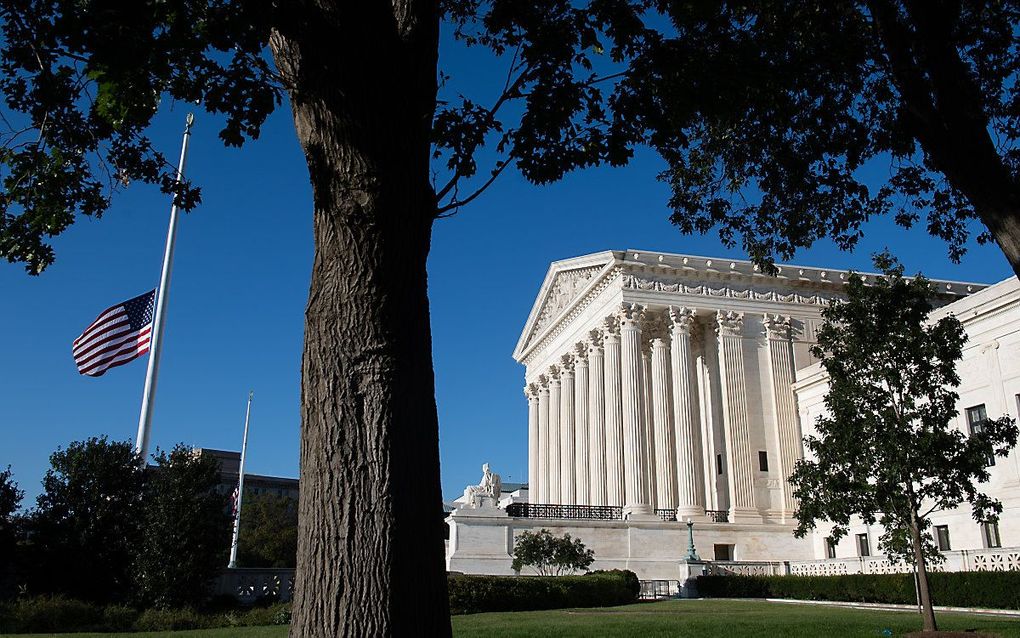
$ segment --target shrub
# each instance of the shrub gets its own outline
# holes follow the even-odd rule
[[[628,571],[615,570],[578,576],[544,577],[450,575],[448,579],[451,613],[473,613],[493,611],[518,611],[578,607],[595,607],[627,604],[636,601],[639,587],[636,575]]]
[[[102,608],[92,604],[59,596],[40,596],[14,600],[0,607],[0,634],[9,633],[50,633],[68,631],[80,631],[101,630],[103,619]]]
[[[207,628],[216,626],[215,617],[201,615],[192,609],[153,609],[144,610],[137,620],[134,627],[136,631],[174,631]]]
[[[697,578],[697,590],[702,597],[748,598],[783,598],[809,600],[912,604],[916,602],[913,574],[849,574],[836,576],[701,576]],[[933,603],[941,606],[976,607],[1000,609],[1020,609],[1020,572],[937,572],[928,574]]]

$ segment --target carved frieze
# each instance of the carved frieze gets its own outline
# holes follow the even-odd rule
[[[774,290],[747,288],[740,288],[729,286],[713,287],[706,284],[692,285],[681,282],[671,282],[628,274],[622,277],[622,284],[625,289],[683,294],[687,295],[760,301],[769,301],[824,306],[834,297],[820,294],[803,294],[795,292],[787,294]]]
[[[552,320],[556,318],[581,292],[588,284],[601,270],[602,265],[566,271],[558,273],[551,286],[546,301],[539,315],[535,325],[535,333],[539,332],[546,328]]]

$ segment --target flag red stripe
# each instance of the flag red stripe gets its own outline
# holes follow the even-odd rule
[[[84,339],[92,332],[94,332],[96,328],[101,327],[112,319],[122,315],[126,315],[122,306],[119,306],[109,309],[100,314],[82,333],[78,338],[74,340],[73,345],[76,345]]]
[[[112,363],[121,360],[122,357],[129,357],[123,361],[128,361],[140,356],[139,350],[148,348],[150,340],[148,334],[143,336],[139,335],[136,339],[126,342],[119,348],[100,360],[79,367],[79,371],[83,374],[91,376],[98,376],[109,367],[113,367]],[[99,374],[95,373],[99,370]]]
[[[122,320],[115,324],[110,326],[102,332],[82,343],[72,351],[74,357],[79,357],[84,356],[87,352],[104,343],[123,334],[130,329],[130,320],[126,315]]]
[[[138,340],[142,336],[148,332],[151,328],[147,327],[139,331],[124,332],[113,337],[106,345],[99,349],[91,351],[89,353],[80,355],[75,359],[79,369],[88,367],[98,358],[102,358],[108,353],[119,349],[123,344]]]
[[[129,317],[123,310],[119,312],[112,314],[104,318],[102,322],[96,322],[89,326],[73,344],[73,348],[77,348],[86,343],[98,333],[102,332],[111,326],[116,324]]]
[[[123,365],[132,361],[136,358],[144,355],[149,352],[149,344],[146,342],[143,349],[139,350],[135,355],[112,363],[96,373],[84,373],[89,376],[98,377],[103,375],[108,370]]]
[[[116,356],[126,349],[137,347],[138,344],[149,340],[149,334],[147,330],[143,332],[133,333],[130,338],[106,349],[101,353],[87,360],[78,361],[77,364],[80,371],[91,369]]]

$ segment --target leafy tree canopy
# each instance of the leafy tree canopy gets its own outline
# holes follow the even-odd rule
[[[297,530],[298,516],[297,501],[290,497],[265,493],[266,494],[246,494],[241,514],[238,554],[240,567],[295,567],[297,550]]]
[[[828,374],[828,391],[825,398],[826,413],[815,421],[816,434],[805,436],[806,458],[798,462],[789,481],[796,486],[798,536],[804,536],[820,521],[830,521],[834,540],[845,535],[855,517],[868,524],[881,523],[884,531],[878,544],[893,559],[915,560],[922,580],[922,600],[926,600],[925,562],[942,560],[929,535],[930,515],[969,502],[975,521],[994,521],[1002,509],[1001,503],[981,492],[980,485],[989,479],[989,459],[1006,455],[1017,442],[1017,426],[1009,416],[984,421],[970,434],[956,428],[959,377],[955,369],[967,337],[959,320],[949,314],[933,321],[929,317],[937,290],[924,276],[905,278],[902,267],[885,254],[875,257],[883,276],[850,275],[846,288],[847,301],[835,301],[823,311],[824,321],[812,350]]]
[[[561,537],[555,536],[545,528],[536,532],[524,531],[516,538],[514,546],[512,568],[518,572],[525,566],[531,567],[541,576],[555,576],[573,573],[577,571],[585,571],[595,561],[594,552],[586,547],[580,539],[575,539],[568,533]]]
[[[512,164],[534,183],[553,182],[572,169],[602,164],[625,165],[637,145],[651,145],[668,164],[660,177],[672,187],[672,220],[684,233],[719,231],[725,243],[738,244],[763,265],[828,236],[844,249],[855,247],[867,219],[889,213],[906,228],[924,220],[928,232],[946,240],[951,258],[961,258],[977,217],[985,224],[979,242],[994,236],[1016,269],[1020,259],[1020,198],[1016,141],[1020,133],[1020,102],[1014,92],[1020,59],[1013,33],[1020,20],[1018,3],[921,3],[910,0],[715,2],[616,0],[517,2],[505,0],[444,0],[442,10],[460,41],[493,50],[508,67],[503,91],[488,104],[469,94],[440,104],[433,122],[433,152],[449,178],[436,185],[437,216],[453,214]],[[132,181],[157,183],[188,210],[200,201],[197,187],[173,184],[173,170],[143,133],[163,101],[197,102],[226,118],[219,137],[230,146],[254,137],[289,87],[264,55],[274,25],[294,26],[275,3],[195,0],[119,3],[13,0],[3,6],[0,84],[10,114],[0,153],[4,191],[0,201],[0,254],[38,273],[54,259],[45,238],[61,233],[79,215],[101,216],[113,190]],[[476,151],[489,144],[498,155],[493,166],[479,167]],[[868,187],[865,176],[879,169],[890,176],[879,188]]]
[[[126,600],[131,592],[131,567],[138,544],[144,471],[131,443],[110,441],[105,436],[71,443],[50,456],[51,467],[43,478],[43,492],[37,497],[37,507],[31,519],[31,537],[37,562],[30,590],[63,593],[85,600]]]
[[[228,513],[228,498],[216,491],[219,480],[219,464],[213,457],[196,455],[189,447],[179,444],[169,452],[159,451],[154,455],[154,466],[149,471],[144,490],[143,516],[141,522],[141,542],[133,570],[137,599],[147,605],[164,608],[175,608],[198,605],[209,595],[209,585],[226,564],[230,540],[231,522]]]

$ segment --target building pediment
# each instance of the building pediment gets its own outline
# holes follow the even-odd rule
[[[614,253],[606,252],[555,262],[550,267],[514,352],[515,359],[542,335],[588,291],[605,272],[611,268],[615,260]]]

